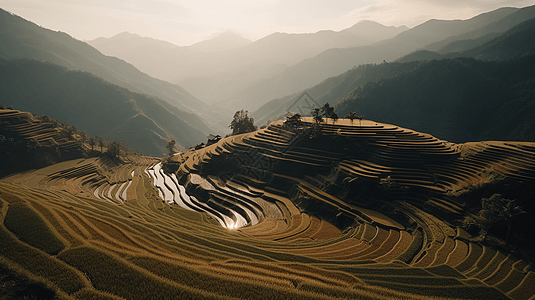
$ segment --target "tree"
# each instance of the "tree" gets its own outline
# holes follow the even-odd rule
[[[350,111],[349,110],[345,118],[349,119],[351,124],[352,127],[353,125],[354,119],[355,119],[359,118],[356,116],[356,112]]]
[[[481,198],[482,208],[479,212],[478,215],[466,221],[466,223],[476,225],[480,230],[480,236],[484,239],[492,226],[501,221],[505,221],[508,226],[506,238],[506,243],[508,243],[510,232],[513,225],[513,221],[518,215],[526,213],[521,207],[516,205],[516,200],[504,199],[501,194],[494,194],[488,198]]]
[[[330,118],[335,114],[334,109],[334,107],[330,106],[329,103],[325,103],[323,107],[321,108],[322,114],[326,118]]]
[[[175,152],[175,150],[176,140],[172,139],[167,142],[166,148],[168,152],[169,157],[173,156]]]
[[[361,125],[362,118],[363,120],[364,115],[360,115],[362,116],[357,116],[357,119],[359,119],[359,127],[363,127]]]
[[[315,123],[318,124],[322,122],[323,122],[322,114],[320,109],[318,108],[314,108],[316,109],[312,110],[311,115],[312,116]]]
[[[336,123],[339,118],[337,114],[334,112],[333,112],[330,117],[332,119],[333,125]]]
[[[503,200],[507,200],[501,211],[501,215],[505,220],[507,222],[508,226],[506,237],[506,243],[508,243],[510,234],[513,224],[513,220],[519,215],[527,213],[521,208],[522,207],[516,205],[516,200],[511,200],[505,199]]]
[[[97,143],[100,148],[100,151],[103,152],[103,148],[105,144],[105,140],[97,135],[95,135],[95,139]]]
[[[89,138],[89,144],[91,147],[91,151],[95,150],[94,149],[95,144],[96,146],[96,142],[95,138],[91,138],[93,137]]]
[[[107,151],[106,154],[112,158],[120,159],[123,151],[124,151],[127,149],[125,145],[121,142],[116,140],[115,141],[108,143]]]
[[[231,135],[235,135],[249,132],[256,131],[257,127],[254,123],[254,119],[248,116],[248,111],[243,109],[241,110],[236,112],[230,125],[229,126],[232,130],[232,131]]]

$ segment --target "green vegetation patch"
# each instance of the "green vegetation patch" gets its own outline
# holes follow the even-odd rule
[[[192,287],[226,296],[237,297],[244,299],[298,299],[300,298],[307,299],[307,296],[301,295],[299,291],[295,290],[289,290],[286,288],[278,288],[266,286],[259,283],[253,285],[247,282],[237,279],[232,279],[221,276],[217,276],[194,270],[191,268],[180,266],[162,261],[145,257],[141,257],[130,260],[135,264],[140,266],[157,275]]]
[[[6,228],[15,234],[20,240],[49,254],[54,255],[65,249],[65,244],[55,233],[40,216],[40,215],[31,208],[26,203],[12,203],[9,208],[4,221]]]
[[[438,265],[440,266],[436,266],[425,268],[423,269],[425,270],[432,273],[440,276],[457,278],[460,279],[465,279],[466,277],[455,269],[448,265]]]
[[[29,276],[12,264],[8,263],[6,260],[0,259],[0,299],[40,299],[44,300],[49,299],[58,299],[57,296],[56,291],[45,283]]]
[[[64,251],[57,257],[85,273],[90,279],[96,289],[129,299],[225,299],[225,297],[217,296],[183,285],[177,283],[173,283],[163,278],[160,278],[133,265],[115,256],[90,247],[80,247]]]
[[[3,226],[0,226],[0,255],[9,260],[15,261],[23,268],[29,271],[34,275],[47,279],[66,293],[72,293],[77,291],[89,284],[85,279],[82,274],[73,269],[63,262],[43,252],[20,241]]]
[[[422,247],[423,240],[423,236],[420,230],[417,230],[412,233],[413,239],[410,245],[397,259],[401,261],[406,263],[410,263],[411,261],[418,252]]]

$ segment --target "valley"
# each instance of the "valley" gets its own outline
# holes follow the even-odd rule
[[[361,20],[344,29],[299,33],[274,32],[255,41],[229,30],[186,47],[129,31],[85,41],[0,9],[0,299],[118,300],[123,299],[428,299],[535,300],[535,243],[531,232],[535,225],[535,42],[535,5],[520,8],[503,7],[464,19],[430,19],[411,28]],[[136,13],[136,22],[151,16],[151,10]],[[106,13],[121,11],[106,6]]]

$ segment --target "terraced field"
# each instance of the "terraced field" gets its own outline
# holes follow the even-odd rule
[[[163,162],[156,158],[131,156],[123,164],[102,158],[77,159],[3,178],[0,182],[0,287],[0,294],[25,283],[29,297],[80,299],[369,299],[535,299],[535,276],[531,264],[510,254],[469,240],[467,233],[448,224],[441,216],[466,214],[463,203],[457,203],[454,196],[469,188],[496,178],[508,178],[533,183],[535,168],[535,143],[489,142],[456,145],[411,130],[365,120],[358,126],[342,120],[334,125],[322,125],[321,145],[306,136],[306,129],[292,129],[277,121],[259,131],[227,138],[200,150],[185,152]]]

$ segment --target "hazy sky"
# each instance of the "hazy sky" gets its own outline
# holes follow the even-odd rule
[[[66,32],[76,38],[83,40],[89,40],[99,37],[109,37],[125,31],[166,41],[182,46],[189,45],[202,40],[213,37],[219,33],[230,30],[250,39],[255,40],[274,32],[314,32],[326,29],[338,31],[351,26],[361,20],[372,20],[387,25],[405,25],[411,28],[431,18],[442,19],[464,19],[505,6],[520,7],[535,5],[535,0],[370,0],[364,1],[358,0],[215,0],[86,0],[0,0],[0,7],[47,28]]]

